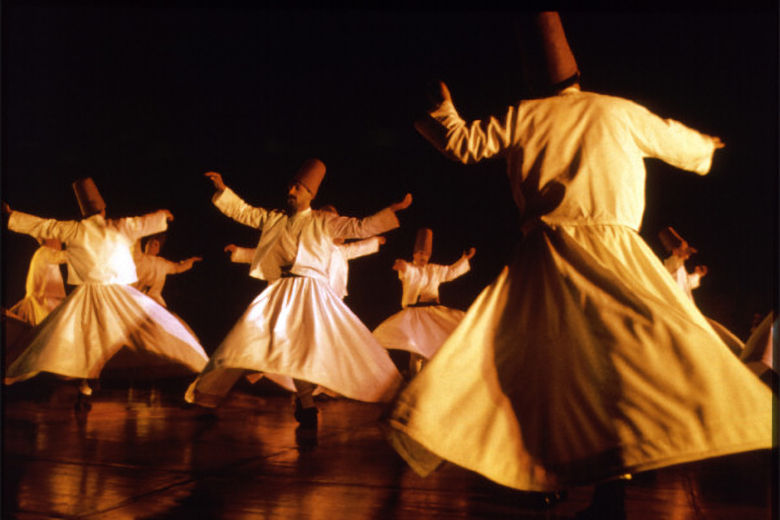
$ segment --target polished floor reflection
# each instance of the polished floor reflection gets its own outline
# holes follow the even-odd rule
[[[181,397],[188,381],[157,383],[106,383],[94,392],[91,411],[75,412],[76,385],[43,376],[4,389],[2,519],[88,518],[93,519],[376,519],[523,518],[570,519],[590,504],[594,486],[570,489],[561,501],[549,505],[543,496],[518,492],[497,485],[458,467],[446,465],[425,480],[414,474],[386,444],[377,423],[382,406],[339,400],[320,401],[320,427],[316,438],[297,435],[289,396],[269,385],[239,385],[222,407],[213,411],[184,405]],[[775,464],[769,452],[753,452],[635,475],[625,486],[625,519],[770,519],[776,517]]]

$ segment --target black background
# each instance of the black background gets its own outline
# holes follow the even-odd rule
[[[176,261],[195,254],[205,257],[192,271],[169,277],[164,293],[169,306],[192,326],[210,354],[265,283],[248,277],[246,265],[231,264],[222,249],[227,243],[255,246],[258,232],[225,218],[209,201],[214,189],[202,173],[214,169],[248,202],[268,207],[283,203],[287,180],[305,158],[317,156],[329,169],[314,205],[334,204],[343,215],[365,216],[413,192],[414,204],[399,216],[403,227],[389,233],[380,254],[351,262],[348,304],[371,329],[400,307],[401,286],[391,268],[395,257],[410,258],[416,229],[423,225],[435,230],[432,262],[451,263],[470,245],[478,248],[469,274],[441,287],[442,303],[465,310],[483,287],[492,281],[509,257],[517,234],[516,214],[501,159],[466,167],[444,159],[411,126],[426,105],[425,83],[437,77],[446,80],[461,114],[468,120],[499,112],[525,95],[514,17],[519,13],[503,10],[366,10],[262,9],[240,4],[217,8],[209,4],[157,4],[3,3],[2,90],[2,197],[15,209],[58,219],[80,218],[70,184],[77,178],[92,175],[108,205],[108,217],[131,216],[166,207],[176,215],[161,255]],[[631,98],[658,114],[723,139],[727,147],[717,152],[710,175],[703,177],[648,160],[647,207],[641,233],[657,254],[663,254],[656,235],[661,226],[673,225],[699,252],[688,265],[708,264],[710,272],[694,295],[702,311],[745,338],[754,313],[766,314],[774,304],[776,293],[778,96],[777,9],[773,2],[739,9],[561,12],[562,20],[583,76],[583,89]],[[9,307],[23,296],[26,268],[37,243],[32,238],[3,231],[3,305]]]

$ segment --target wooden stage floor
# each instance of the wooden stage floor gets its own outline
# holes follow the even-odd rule
[[[466,518],[569,519],[590,504],[594,486],[570,489],[561,501],[547,505],[541,496],[503,488],[475,474],[448,464],[426,479],[415,475],[385,442],[377,422],[382,406],[343,400],[320,401],[320,426],[314,447],[309,439],[297,439],[290,397],[272,387],[240,385],[216,411],[184,406],[182,397],[187,381],[142,384],[106,383],[94,393],[89,414],[74,413],[75,385],[41,377],[3,389],[2,518],[26,520],[56,518],[105,519],[441,519]],[[636,475],[625,486],[625,518],[632,519],[771,519],[776,517],[776,459],[767,451],[730,456]]]

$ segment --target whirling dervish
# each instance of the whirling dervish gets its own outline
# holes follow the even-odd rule
[[[676,286],[659,259],[638,234],[645,201],[645,158],[653,157],[704,176],[722,140],[659,117],[630,100],[580,90],[579,71],[556,13],[540,13],[522,35],[538,47],[528,55],[540,66],[527,74],[545,89],[538,97],[509,105],[501,114],[467,123],[458,114],[447,86],[442,81],[433,92],[433,107],[415,126],[446,157],[468,164],[498,156],[505,158],[510,187],[523,223],[524,235],[513,260],[477,298],[458,327],[420,374],[401,392],[388,419],[390,442],[418,473],[426,475],[444,459],[477,472],[501,484],[521,490],[548,491],[615,478],[622,475],[731,453],[772,448],[772,396],[768,389],[730,352],[695,306]]]
[[[420,371],[424,362],[432,357],[463,318],[466,312],[441,305],[439,297],[439,284],[456,279],[469,271],[470,267],[469,261],[475,254],[475,248],[468,249],[454,264],[444,265],[429,262],[432,253],[433,231],[427,228],[420,228],[417,233],[413,251],[412,263],[398,258],[393,266],[402,284],[402,310],[388,318],[373,330],[373,334],[385,348],[404,350],[410,352],[409,371],[410,378]]]
[[[81,380],[80,393],[89,396],[92,392],[85,380],[98,378],[105,364],[125,347],[131,353],[122,361],[165,367],[178,366],[189,372],[199,372],[209,359],[197,340],[171,313],[148,297],[130,286],[137,278],[131,251],[132,244],[143,236],[164,231],[173,216],[167,209],[141,216],[112,219],[106,219],[106,206],[93,180],[85,177],[72,184],[83,218],[79,220],[63,221],[42,218],[13,210],[4,201],[3,212],[8,215],[8,229],[42,239],[56,239],[65,244],[69,271],[68,282],[78,286],[35,330],[29,345],[5,372],[5,383],[10,384],[31,378],[43,371]]]

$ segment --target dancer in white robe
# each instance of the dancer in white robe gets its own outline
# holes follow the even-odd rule
[[[740,354],[740,359],[777,394],[778,389],[777,378],[778,380],[776,359],[774,354],[777,350],[778,339],[780,330],[780,319],[775,312],[771,311],[753,328],[743,350]]]
[[[659,232],[658,236],[667,252],[672,253],[663,262],[665,267],[672,276],[676,283],[690,300],[695,303],[692,291],[700,286],[701,280],[708,272],[707,266],[701,265],[695,266],[693,272],[689,273],[685,266],[685,261],[698,251],[692,247],[671,227],[666,227]],[[734,354],[740,357],[745,345],[738,337],[722,324],[715,320],[705,316],[708,322],[714,330]]]
[[[13,210],[3,202],[3,211],[9,214],[8,226],[10,230],[43,239],[54,238],[65,244],[69,271],[69,284],[79,285],[37,328],[29,346],[6,370],[5,384],[23,381],[43,372],[84,380],[98,378],[104,365],[124,347],[143,356],[143,363],[179,366],[195,374],[204,367],[208,358],[198,341],[164,308],[129,285],[137,280],[130,248],[134,241],[143,236],[164,231],[173,216],[167,209],[143,216],[114,219],[105,219],[105,205],[91,178],[75,181],[74,187],[84,219],[71,221],[45,219]],[[89,386],[81,385],[82,394],[91,394]],[[129,363],[135,356],[126,356]]]
[[[31,259],[26,280],[25,297],[9,309],[10,312],[31,325],[37,325],[66,298],[66,293],[59,265],[67,262],[66,253],[62,248],[60,242],[55,239],[41,239],[42,245],[36,250]]]
[[[476,252],[474,248],[468,249],[453,265],[442,265],[429,262],[432,251],[433,231],[427,228],[420,228],[417,234],[413,251],[413,262],[397,259],[393,266],[402,284],[402,310],[386,319],[373,331],[374,335],[385,348],[410,351],[409,376],[414,377],[422,367],[423,361],[432,357],[460,322],[465,314],[462,310],[441,306],[439,298],[439,285],[455,279],[470,271],[470,260]]]
[[[175,262],[159,256],[160,250],[164,241],[163,236],[153,236],[147,238],[142,252],[139,247],[133,256],[136,267],[138,281],[132,285],[164,307],[168,307],[162,295],[162,291],[168,275],[182,273],[192,269],[195,262],[201,261],[202,257],[191,257],[181,261]]]
[[[467,123],[459,116],[445,83],[439,83],[435,107],[415,127],[445,155],[467,165],[499,155],[506,159],[510,186],[524,222],[524,237],[511,264],[477,298],[458,327],[423,371],[400,393],[389,419],[389,441],[418,473],[427,475],[444,459],[477,472],[501,484],[522,490],[549,491],[689,461],[772,447],[772,397],[770,391],[727,349],[695,306],[674,284],[665,267],[637,233],[644,207],[645,157],[653,157],[703,176],[709,171],[714,150],[723,146],[720,140],[656,115],[628,100],[579,90],[578,72],[556,12],[536,16],[543,37],[558,40],[547,49],[570,57],[551,68],[553,96],[520,101],[498,116]]]
[[[373,254],[379,251],[380,246],[386,243],[385,237],[379,236],[375,236],[364,239],[346,242],[344,238],[340,237],[334,238],[334,245],[332,254],[327,268],[329,283],[331,287],[338,296],[343,300],[348,294],[349,260]],[[333,205],[327,205],[321,208],[321,211],[326,211],[338,215],[338,212]]]
[[[314,159],[305,162],[288,187],[288,211],[269,210],[248,205],[223,183],[220,173],[207,172],[217,191],[212,202],[225,214],[240,223],[262,230],[250,268],[250,275],[268,281],[269,285],[251,304],[214,353],[208,365],[186,393],[185,400],[215,407],[245,371],[255,371],[294,378],[297,393],[295,417],[303,426],[317,428],[317,410],[312,399],[314,388],[319,385],[349,398],[365,401],[385,401],[391,399],[401,381],[400,375],[386,352],[363,324],[330,287],[327,269],[334,246],[334,238],[365,238],[399,227],[395,213],[411,204],[411,195],[370,217],[363,219],[342,217],[328,212],[312,210],[310,206],[325,172],[325,166],[321,161]]]
[[[344,243],[343,239],[335,239],[333,251],[327,268],[329,284],[338,297],[343,300],[347,293],[348,271],[348,260],[378,252],[380,245],[384,244],[386,239],[380,236]],[[291,377],[279,374],[265,374],[261,372],[246,374],[246,379],[251,383],[255,383],[265,377],[292,392],[296,392],[295,383]],[[236,263],[251,263],[255,252],[253,248],[240,247],[230,243],[224,250],[230,253],[230,261]],[[325,392],[332,397],[339,396],[336,393],[320,386],[312,394],[317,395]],[[336,213],[335,208],[324,207],[320,210]]]

